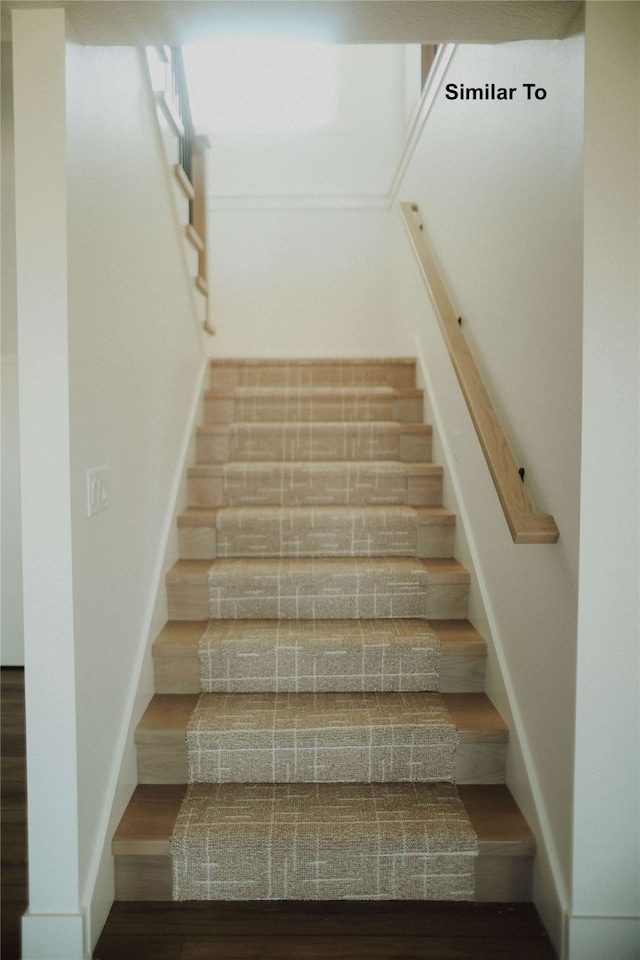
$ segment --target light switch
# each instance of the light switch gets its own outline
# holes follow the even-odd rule
[[[89,517],[108,508],[109,504],[107,478],[108,470],[107,466],[88,469],[86,476],[87,478],[87,516]]]

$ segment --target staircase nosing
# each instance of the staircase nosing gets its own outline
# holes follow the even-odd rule
[[[332,515],[365,514],[369,512],[381,513],[387,511],[393,514],[411,514],[422,521],[446,524],[456,524],[456,513],[443,506],[414,506],[410,504],[341,504],[235,504],[212,507],[188,506],[177,518],[178,526],[199,525],[200,521],[214,520],[221,514],[252,513],[256,516],[262,512],[287,512],[302,517],[313,512],[320,515]]]
[[[227,622],[223,620],[205,621],[169,621],[155,639],[152,645],[152,653],[154,657],[185,655],[192,656],[197,653],[199,643],[205,636],[210,626],[222,628]],[[432,620],[415,620],[424,628],[433,630],[438,636],[443,653],[452,656],[486,655],[487,645],[485,641],[469,621],[461,620],[444,621]],[[246,625],[256,621],[231,621]],[[327,620],[326,625],[333,621]]]
[[[187,784],[138,784],[112,840],[112,853],[117,856],[148,855],[146,856],[169,855],[169,843],[181,805],[187,790]],[[457,785],[458,792],[479,842],[479,855],[532,856],[536,849],[535,837],[505,784],[489,785]]]
[[[146,743],[182,743],[193,711],[201,696],[209,700],[216,698],[246,698],[248,705],[255,695],[248,693],[218,694],[214,693],[194,694],[154,694],[136,729],[135,742],[140,745]],[[426,692],[425,696],[438,697],[443,701],[457,730],[461,743],[504,742],[508,741],[508,728],[485,693],[442,693]],[[313,697],[314,693],[288,693],[287,697],[293,700],[300,698]],[[265,693],[260,696],[275,699],[279,694]],[[385,692],[375,692],[378,697],[385,699]],[[326,699],[333,694],[322,694]],[[421,695],[412,692],[411,696]],[[344,692],[335,696],[344,696]]]

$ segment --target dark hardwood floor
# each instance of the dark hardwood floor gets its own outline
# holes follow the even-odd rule
[[[13,960],[20,957],[20,919],[27,906],[27,854],[26,809],[25,735],[24,726],[24,674],[21,668],[2,668],[0,692],[0,766],[1,784],[0,788],[1,818],[0,832],[1,878],[0,954],[3,960]]]
[[[296,903],[115,903],[94,953],[96,960],[556,960],[556,955],[532,904],[481,904],[350,902],[341,901]],[[1,669],[2,780],[2,960],[20,960],[20,918],[27,905],[26,791],[25,780],[24,692],[23,671],[12,668]]]

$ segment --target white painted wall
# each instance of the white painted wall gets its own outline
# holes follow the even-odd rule
[[[310,131],[273,136],[231,138],[211,134],[212,149],[209,155],[209,182],[213,198],[235,197],[350,196],[383,196],[387,192],[401,145],[404,123],[402,105],[404,101],[406,69],[404,47],[400,45],[346,45],[336,46],[339,94],[337,118],[328,127]]]
[[[22,926],[24,958],[77,958],[83,955],[83,919],[79,899],[78,827],[78,759],[76,749],[76,704],[72,546],[71,542],[68,331],[65,106],[65,13],[51,10],[39,16],[23,10],[13,12],[13,30],[16,214],[16,250],[24,614],[29,866],[29,909]]]
[[[369,356],[414,353],[409,318],[391,324],[391,250],[389,240],[389,215],[386,209],[315,209],[283,209],[215,210],[210,219],[209,236],[212,320],[217,332],[208,349],[216,356]]]
[[[452,490],[469,537],[469,546],[494,643],[488,664],[487,691],[512,726],[508,782],[539,839],[535,884],[537,903],[557,942],[562,938],[562,911],[569,904],[571,880],[572,784],[580,477],[583,36],[578,33],[564,41],[506,44],[493,47],[457,47],[443,82],[480,86],[487,82],[513,87],[532,81],[548,89],[546,101],[482,101],[449,102],[440,89],[400,188],[399,198],[417,202],[440,268],[517,459],[526,469],[528,487],[537,510],[554,514],[562,538],[556,546],[514,546],[406,237],[397,217],[397,311],[411,313],[434,419],[451,476]],[[482,605],[474,601],[473,614],[483,620]]]
[[[91,48],[65,42],[64,12],[18,11],[15,16],[18,303],[20,350],[24,549],[30,864],[30,911],[23,925],[25,958],[75,960],[89,953],[112,901],[111,832],[137,779],[130,732],[152,690],[148,643],[165,621],[163,572],[177,554],[173,515],[204,368],[201,340],[182,255],[169,176],[138,51],[130,48]],[[86,470],[108,464],[109,509],[88,519],[86,508]]]
[[[208,181],[211,189],[209,227],[209,268],[212,322],[218,334],[208,347],[214,356],[357,356],[413,353],[412,333],[408,321],[390,325],[391,258],[386,198],[398,160],[406,124],[407,86],[415,77],[409,69],[404,46],[345,45],[337,47],[340,82],[340,109],[336,122],[324,130],[279,136],[230,139],[211,134]]]
[[[587,3],[586,18],[585,230],[584,329],[583,374],[584,391],[582,436],[580,586],[578,634],[576,743],[573,797],[574,830],[572,915],[569,921],[569,956],[578,960],[595,960],[607,955],[622,960],[640,957],[640,816],[639,585],[640,581],[639,490],[640,177],[638,146],[640,139],[640,3]]]
[[[20,470],[18,404],[18,363],[17,340],[15,239],[15,188],[13,154],[12,45],[3,41],[1,59],[1,174],[1,289],[1,403],[2,417],[0,466],[1,488],[1,524],[0,653],[2,666],[21,666],[24,662],[22,595],[22,565],[20,499]]]
[[[68,135],[71,463],[77,696],[78,716],[80,873],[85,903],[92,894],[104,845],[110,843],[108,821],[119,763],[147,638],[153,639],[167,618],[163,605],[152,610],[158,585],[164,598],[162,571],[165,540],[171,525],[174,488],[182,466],[183,445],[203,372],[201,342],[182,253],[166,165],[139,50],[123,48],[92,48],[68,46]],[[86,518],[86,470],[108,464],[110,508],[92,518]],[[133,713],[136,719],[152,689],[148,657]],[[109,907],[110,887],[98,875],[97,909]],[[136,782],[130,741],[121,789]]]

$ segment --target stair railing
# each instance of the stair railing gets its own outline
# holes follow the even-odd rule
[[[535,513],[501,426],[450,301],[417,217],[419,211],[417,205],[405,202],[399,205],[450,357],[479,440],[514,543],[556,543],[560,533],[552,516]]]
[[[192,119],[183,55],[180,47],[159,46],[147,48],[147,60],[157,104],[178,138],[178,166],[176,172],[189,198],[189,218],[190,234],[198,249],[198,275],[195,286],[208,298],[207,235],[206,196],[206,151],[210,145],[207,136],[196,134]],[[204,325],[206,332],[215,333],[209,322],[207,305],[207,318]]]

